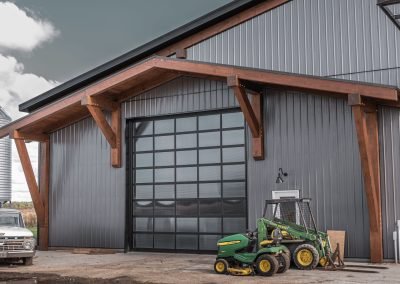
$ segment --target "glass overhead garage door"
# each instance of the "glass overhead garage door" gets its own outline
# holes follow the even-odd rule
[[[246,175],[246,161],[244,119],[242,113],[237,111],[213,113],[134,120],[129,122],[129,143],[128,152],[130,163],[128,170],[130,174],[129,180],[132,205],[128,211],[132,212],[130,248],[137,249],[205,251],[216,250],[216,241],[224,235],[245,231],[247,226]]]

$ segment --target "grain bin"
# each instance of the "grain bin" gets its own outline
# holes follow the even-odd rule
[[[12,172],[11,155],[11,141],[8,137],[0,139],[0,202],[11,201],[11,176]],[[10,118],[2,107],[0,107],[0,127],[1,127],[11,122],[11,118]]]

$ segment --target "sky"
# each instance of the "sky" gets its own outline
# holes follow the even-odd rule
[[[14,0],[0,1],[0,104],[14,120],[27,114],[18,112],[19,104],[36,96],[93,68],[168,32],[231,1],[229,0],[71,0],[66,1],[44,0]],[[30,197],[14,143],[13,142],[12,165],[12,201],[29,201]],[[28,150],[36,173],[38,164],[37,143],[28,143]]]

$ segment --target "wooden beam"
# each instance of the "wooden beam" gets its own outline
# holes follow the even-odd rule
[[[104,110],[111,111],[116,110],[119,106],[120,105],[116,102],[106,97],[98,96],[86,96],[82,98],[81,103],[84,106],[88,106],[88,105],[92,106],[99,107]]]
[[[182,59],[186,59],[187,57],[187,53],[186,49],[182,48],[177,50],[176,51],[176,58]]]
[[[48,250],[49,238],[49,187],[50,165],[50,141],[40,142],[39,178],[39,190],[44,209],[44,222],[39,224],[39,250]]]
[[[15,139],[32,141],[43,142],[49,141],[49,135],[45,134],[27,133],[22,132],[18,131],[14,131],[9,134],[10,139]]]
[[[232,85],[228,87],[230,87],[233,89],[235,96],[239,103],[241,110],[250,129],[253,137],[259,137],[259,128],[260,128],[258,119],[257,119],[256,115],[248,98],[244,87],[236,85]]]
[[[249,101],[247,93],[244,87],[240,83],[238,77],[234,75],[235,76],[227,76],[227,83],[228,87],[232,88],[239,105],[252,134],[252,146],[253,158],[259,160],[264,159],[264,140],[263,123],[262,102],[262,98],[260,93],[251,92],[252,96],[252,102]]]
[[[35,177],[31,162],[26,146],[25,141],[21,139],[16,139],[14,140],[17,150],[25,177],[28,187],[36,213],[38,222],[40,224],[45,224],[45,219],[44,206],[42,201],[37,183]]]
[[[383,259],[382,220],[381,205],[380,180],[379,167],[379,152],[378,129],[378,119],[377,112],[365,112],[365,106],[360,102],[359,102],[352,105],[352,110],[355,123],[360,154],[364,185],[367,201],[369,215],[370,235],[370,246],[371,262],[376,263],[381,263]]]
[[[90,105],[86,105],[93,118],[107,140],[111,147],[112,148],[116,148],[116,136],[112,128],[107,121],[105,116],[103,112],[100,108],[100,107]]]
[[[111,152],[111,156],[112,166],[116,168],[120,168],[122,164],[122,152],[121,131],[121,104],[119,104],[117,108],[113,112],[112,110],[111,125],[112,129],[115,135],[116,140],[116,146],[112,148]]]
[[[257,137],[252,137],[252,150],[253,158],[257,160],[262,160],[265,158],[264,149],[264,140],[265,132],[263,126],[263,97],[261,93],[252,93],[251,95],[252,109],[253,109],[258,122],[259,122],[259,136]]]

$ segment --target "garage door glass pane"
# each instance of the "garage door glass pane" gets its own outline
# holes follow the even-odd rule
[[[154,247],[160,249],[174,249],[175,247],[175,235],[173,234],[155,234],[154,237]]]
[[[159,153],[155,153],[155,166],[170,166],[175,164],[174,161],[174,157],[175,153],[173,152],[157,152]]]
[[[176,247],[177,249],[188,250],[197,250],[198,248],[198,239],[197,235],[188,235],[184,234],[186,235],[177,235],[176,238]]]
[[[174,184],[165,184],[163,185],[155,185],[155,199],[174,199],[175,197],[175,188]]]
[[[240,112],[236,112],[234,113],[228,113],[222,114],[222,124],[223,128],[229,128],[240,127],[244,127],[244,121],[243,114]]]
[[[220,150],[219,148],[217,149],[209,149],[199,150],[199,164],[205,164],[220,163]]]
[[[135,202],[134,203],[134,214],[137,216],[149,216],[153,215],[153,201],[137,201]]]
[[[153,170],[151,169],[140,169],[136,170],[136,183],[149,183],[153,182]]]
[[[245,155],[244,148],[242,147],[235,147],[231,148],[225,148],[221,151],[223,151],[223,162],[226,163],[237,162],[241,162],[245,161]]]
[[[197,147],[197,134],[182,134],[180,135],[176,135],[176,148],[178,149],[193,148]]]
[[[187,151],[177,151],[176,153],[177,165],[190,165],[197,164],[197,151],[195,150],[191,150]]]
[[[153,248],[153,234],[137,234],[133,237],[135,237],[135,244],[137,248]]]
[[[175,180],[174,172],[175,168],[163,168],[161,169],[155,169],[155,182],[174,182]]]
[[[218,129],[220,128],[220,114],[215,114],[217,115],[212,115],[200,116],[199,119],[199,130],[203,130]]]
[[[153,165],[153,153],[147,153],[143,154],[136,154],[136,167],[152,167]]]
[[[155,131],[154,129],[155,134],[173,133],[174,131],[174,120],[172,119],[168,120],[161,120],[155,121]]]
[[[155,150],[161,150],[174,149],[174,136],[157,136],[153,139],[155,139]]]
[[[242,233],[246,231],[246,219],[244,218],[224,218],[223,221],[223,229],[224,233],[229,233],[233,234],[238,233]]]
[[[221,184],[219,183],[203,183],[199,184],[199,197],[202,198],[214,198],[221,197]]]
[[[197,198],[197,184],[177,184],[176,186],[177,194],[177,198]]]
[[[157,216],[171,216],[175,215],[175,201],[155,201],[155,207],[154,214]]]
[[[153,185],[136,185],[135,188],[135,193],[134,198],[139,199],[152,199],[153,197]]]
[[[153,121],[142,121],[144,122],[139,122],[135,124],[134,136],[152,135],[153,133]]]
[[[155,218],[154,221],[154,231],[157,232],[174,232],[175,230],[175,218]]]
[[[153,137],[144,137],[142,138],[138,138],[136,139],[135,148],[137,152],[142,151],[149,151],[153,150]]]
[[[245,179],[245,165],[243,164],[239,165],[224,165],[223,168],[223,179],[226,180],[234,180]]]
[[[199,221],[199,228],[200,232],[205,233],[217,233],[221,231],[222,218],[200,218]]]
[[[222,237],[218,235],[200,235],[200,250],[213,250],[213,251],[217,250],[217,241]]]
[[[197,232],[198,228],[198,219],[196,218],[178,218],[176,219],[177,225],[177,232],[193,232],[193,233]]]
[[[199,179],[200,181],[219,180],[221,177],[221,167],[219,166],[201,166],[203,167],[199,167]]]
[[[202,200],[202,198],[199,202],[200,206],[199,210],[200,216],[217,216],[222,215],[222,211],[221,200],[214,200],[206,199]]]
[[[204,133],[199,133],[199,147],[204,147],[219,146],[220,144],[220,132],[206,132]]]
[[[241,199],[237,200],[224,200],[223,202],[223,206],[224,216],[245,216],[246,212],[246,204],[245,200]]]
[[[136,218],[136,231],[141,232],[152,232],[153,230],[153,218]]]
[[[185,167],[181,168],[178,168],[176,169],[177,179],[178,182],[196,181],[197,179],[197,167]]]
[[[198,214],[198,202],[196,199],[192,199],[190,200],[180,200],[176,201],[177,206],[176,207],[176,215],[179,216],[197,216]]]
[[[197,129],[197,118],[195,117],[188,117],[186,118],[182,118],[176,119],[176,132],[181,132],[196,131]]]
[[[240,145],[245,143],[244,138],[244,131],[242,130],[228,130],[222,132],[222,137],[223,145],[236,145],[236,144]]]
[[[246,195],[246,190],[245,183],[243,182],[227,182],[223,183],[223,194],[224,198],[235,197],[245,197]]]

